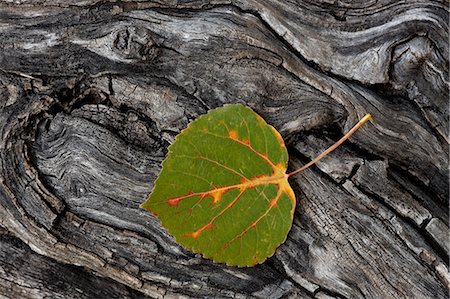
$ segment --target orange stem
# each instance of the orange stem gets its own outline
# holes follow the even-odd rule
[[[308,168],[313,165],[338,147],[354,133],[365,123],[369,120],[373,119],[372,118],[370,114],[366,114],[354,127],[340,139],[335,143],[319,155],[314,159],[302,167],[288,174],[288,178],[289,177],[298,173]]]

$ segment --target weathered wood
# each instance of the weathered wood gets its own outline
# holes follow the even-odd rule
[[[142,294],[110,279],[101,278],[89,273],[78,267],[58,263],[51,259],[35,253],[31,249],[18,239],[12,236],[0,227],[0,298],[80,298],[142,298]]]
[[[136,296],[130,288],[150,297],[363,298],[447,298],[450,285],[448,270],[449,245],[448,104],[448,5],[443,1],[350,1],[186,1],[161,3],[148,1],[41,1],[0,3],[0,224],[40,255],[32,254],[36,272],[29,274],[27,267],[13,267],[24,259],[26,248],[11,239],[0,241],[3,255],[18,253],[12,263],[0,257],[0,269],[9,267],[9,273],[0,272],[0,281],[31,280],[34,287],[28,292],[20,285],[0,287],[6,297],[49,295],[71,297],[67,290],[44,286],[49,267],[69,276],[63,283],[70,284],[72,272],[84,276],[81,285],[90,297],[92,272],[115,281],[99,280],[97,287],[111,296]],[[291,170],[306,162],[335,141],[367,111],[375,118],[338,150],[291,181],[299,201],[294,224],[287,240],[267,262],[252,268],[232,268],[206,260],[179,247],[151,214],[137,208],[152,189],[168,146],[188,122],[210,109],[231,102],[241,102],[253,108],[282,133],[291,154]]]

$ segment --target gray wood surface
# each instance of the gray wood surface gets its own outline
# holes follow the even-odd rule
[[[0,2],[0,228],[0,298],[140,298],[448,298],[450,285],[449,264],[449,91],[448,1],[299,1],[102,1],[22,0]],[[188,252],[174,242],[153,216],[137,207],[151,191],[170,142],[191,120],[224,103],[243,103],[251,107],[282,133],[290,153],[292,170],[304,164],[333,143],[368,111],[374,119],[331,155],[291,180],[298,202],[293,226],[286,241],[266,263],[250,268],[226,267]]]
[[[85,272],[82,268],[59,263],[51,259],[35,253],[31,249],[18,239],[5,230],[0,228],[0,260],[1,264],[0,273],[0,298],[80,298],[122,298],[126,299],[133,298],[144,298],[144,294],[109,279],[101,278],[93,274]]]

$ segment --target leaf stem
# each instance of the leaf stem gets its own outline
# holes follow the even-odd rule
[[[315,158],[305,165],[298,169],[286,175],[289,177],[298,173],[308,168],[313,165],[338,147],[354,133],[360,128],[363,124],[372,119],[372,118],[371,114],[366,114],[355,126],[340,139],[335,143]]]

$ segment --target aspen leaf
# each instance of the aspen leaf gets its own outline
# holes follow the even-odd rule
[[[251,109],[240,104],[229,104],[213,110],[195,120],[177,136],[168,153],[150,196],[141,206],[155,215],[177,242],[193,252],[200,253],[205,257],[232,266],[251,266],[261,263],[274,254],[276,248],[284,242],[291,227],[296,203],[294,192],[288,182],[288,177],[299,170],[287,175],[288,154],[283,140],[280,134]],[[302,168],[306,168],[321,156]]]

